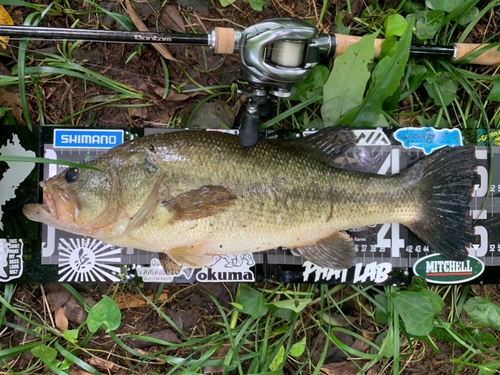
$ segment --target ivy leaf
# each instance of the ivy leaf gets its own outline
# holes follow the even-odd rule
[[[266,301],[262,293],[244,284],[240,285],[236,299],[236,303],[242,306],[241,311],[252,316],[255,320],[267,314],[269,309],[266,305]]]
[[[114,301],[107,296],[103,296],[103,299],[100,301],[90,309],[87,321],[88,328],[90,332],[95,332],[99,329],[101,325],[106,325],[106,332],[114,330],[118,328],[121,322],[121,313],[118,307]]]
[[[273,359],[269,367],[270,370],[273,371],[277,371],[282,363],[284,359],[285,355],[285,350],[284,346],[281,346],[276,355]]]
[[[426,336],[431,332],[434,326],[434,316],[443,309],[443,300],[435,293],[428,289],[423,289],[419,291],[402,291],[392,297],[393,305],[403,321],[408,334],[415,336]]]
[[[450,74],[446,72],[447,73],[440,73],[435,77],[428,77],[424,85],[430,97],[434,100],[437,105],[442,106],[446,106],[450,104],[455,99],[458,88],[458,84],[454,78]]]
[[[493,86],[487,98],[488,101],[491,101],[500,102],[500,79],[493,79]]]
[[[261,0],[248,0],[248,2],[252,9],[259,12],[262,12],[264,4],[265,6],[266,4],[266,2]]]
[[[299,357],[304,353],[306,346],[306,337],[303,337],[301,340],[293,345],[289,353],[291,356],[295,357]]]
[[[425,3],[429,8],[435,10],[439,10],[447,12],[451,12],[461,5],[463,2],[463,0],[426,0]]]
[[[78,337],[79,331],[78,329],[75,329],[71,330],[65,330],[63,333],[63,337],[68,341],[72,343],[76,343]]]
[[[469,10],[462,14],[458,20],[458,22],[461,26],[465,26],[467,25],[475,19],[479,14],[479,10],[477,7],[473,7],[469,9]]]
[[[311,299],[286,299],[288,300],[277,301],[267,304],[268,306],[271,305],[278,309],[282,308],[291,310],[297,313],[299,313],[313,300]]]
[[[323,90],[324,103],[321,109],[322,117],[326,126],[334,126],[342,116],[350,110],[359,106],[362,101],[366,86],[370,76],[368,65],[372,60],[375,52],[374,44],[377,34],[365,35],[359,42],[349,46],[345,52],[335,59],[333,68]]]
[[[430,11],[417,11],[415,14],[415,24],[416,34],[417,38],[421,40],[432,39],[442,26],[444,22],[445,15],[443,11],[428,10]]]
[[[54,349],[45,345],[41,344],[31,349],[31,353],[36,357],[45,359],[46,361],[51,363],[55,360],[57,355],[57,351]]]
[[[500,308],[498,305],[491,302],[482,297],[475,297],[470,299],[465,303],[463,308],[467,313],[468,318],[481,327],[485,327],[493,329],[500,330]]]
[[[404,17],[399,14],[394,14],[387,17],[384,23],[385,33],[386,38],[389,38],[391,36],[402,36],[408,24],[407,23]]]
[[[312,68],[310,73],[308,77],[304,80],[295,84],[291,90],[291,94],[288,100],[298,100],[302,101],[302,102],[317,96],[322,93],[324,86],[328,79],[329,71],[327,67],[323,65],[317,65]]]

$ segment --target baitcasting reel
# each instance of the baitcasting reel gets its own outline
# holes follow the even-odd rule
[[[240,92],[250,97],[243,119],[239,135],[239,143],[250,148],[258,143],[260,118],[269,115],[271,107],[269,95],[284,98],[289,97],[291,88],[294,83],[302,81],[308,77],[312,67],[319,63],[320,59],[330,57],[335,50],[335,35],[318,35],[318,30],[306,22],[296,19],[273,19],[256,24],[246,29],[242,32],[235,32],[231,29],[216,28],[211,35],[212,47],[216,53],[231,53],[238,52],[243,74],[243,79],[249,82],[251,88],[249,93]],[[221,46],[226,48],[223,52]]]

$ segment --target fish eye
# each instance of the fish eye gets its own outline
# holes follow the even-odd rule
[[[77,168],[70,168],[66,171],[65,176],[65,178],[68,183],[71,183],[77,180],[79,176],[79,169]]]

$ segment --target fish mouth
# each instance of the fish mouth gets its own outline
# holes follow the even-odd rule
[[[73,190],[69,187],[54,181],[49,180],[40,182],[43,192],[44,204],[28,204],[23,207],[23,213],[28,219],[59,227],[65,224],[72,224],[76,223],[80,209],[77,197]]]

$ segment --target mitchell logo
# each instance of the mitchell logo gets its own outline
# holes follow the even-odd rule
[[[112,148],[124,142],[124,134],[123,130],[112,130],[90,129],[89,130],[83,129],[54,129],[54,148]]]
[[[255,277],[254,272],[250,270],[250,267],[256,265],[252,253],[246,253],[244,254],[232,254],[224,256],[215,256],[213,262],[209,265],[201,269],[196,275],[197,281],[202,282],[237,281],[243,282],[246,281],[255,281]]]
[[[415,274],[423,277],[432,283],[449,284],[457,284],[472,280],[482,274],[485,268],[484,264],[478,259],[471,256],[467,257],[465,261],[461,262],[448,260],[440,254],[432,254],[420,259],[414,264],[413,269]]]

